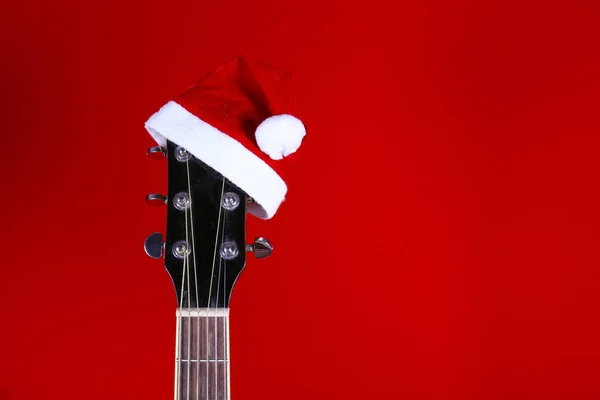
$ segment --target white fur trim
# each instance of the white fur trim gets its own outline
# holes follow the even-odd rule
[[[192,114],[176,102],[170,101],[151,117],[145,124],[146,129],[159,145],[166,146],[167,139],[183,147],[195,156],[227,178],[254,199],[258,203],[249,205],[248,211],[257,217],[264,219],[269,219],[275,214],[285,197],[287,190],[286,184],[273,169],[257,156],[237,141]]]
[[[300,147],[302,140],[306,134],[305,128],[302,122],[297,118],[288,114],[282,114],[269,117],[262,122],[257,128],[255,134],[257,143],[260,149],[274,160],[279,160],[293,153]]]

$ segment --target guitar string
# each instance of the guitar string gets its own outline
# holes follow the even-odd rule
[[[210,299],[212,295],[212,289],[214,278],[214,273],[218,240],[218,234],[221,226],[222,204],[222,200],[224,191],[225,179],[223,179],[219,207],[219,217],[218,219],[211,277],[208,301],[206,325],[207,363],[206,362],[207,370],[206,368],[207,397],[208,399],[208,365],[210,364],[208,358],[209,341],[208,328],[208,312],[210,309]],[[186,264],[187,266],[187,272],[190,276],[187,281],[188,291],[188,366],[187,373],[188,377],[187,394],[189,400],[189,389],[190,361],[191,354],[190,351],[191,337],[189,333],[191,328],[190,284],[191,274],[189,270],[189,263],[187,255],[184,259],[184,270],[182,282],[182,294],[186,275]],[[190,206],[190,219],[192,239],[192,251],[196,288],[196,298],[198,301],[197,280],[197,272],[195,254],[193,232],[193,214]],[[215,379],[217,382],[217,362],[218,356],[216,348],[217,344],[217,317],[215,316],[214,325],[215,323]],[[189,161],[186,161],[188,186],[188,194],[191,202],[191,189],[189,169]],[[186,219],[185,223],[186,229],[186,243],[190,243],[189,238],[187,218],[187,208],[185,214]],[[220,286],[220,278],[221,262],[219,268],[219,278],[218,289]],[[215,386],[215,396],[218,396],[217,383]],[[197,379],[197,398],[199,393],[198,383],[199,379]],[[181,364],[181,356],[179,359],[179,369]],[[183,296],[180,302],[183,303]],[[224,230],[221,234],[223,238]],[[198,318],[198,328],[200,326]],[[182,303],[179,307],[182,308]]]
[[[187,269],[188,273],[187,286],[187,309],[188,313],[187,320],[187,360],[186,369],[187,377],[186,392],[187,390],[186,400],[189,400],[190,383],[191,359],[191,296],[190,287],[191,275],[189,265],[189,244],[188,217],[188,209],[186,208],[184,212],[185,218],[185,231],[186,249],[186,253],[184,253],[184,262],[188,265]]]
[[[176,360],[175,383],[175,399],[179,400],[180,396],[179,395],[179,382],[180,378],[181,354],[181,347],[180,343],[181,333],[181,317],[180,312],[177,317],[176,328]]]
[[[229,400],[229,394],[227,388],[228,376],[228,372],[229,358],[227,352],[227,346],[229,338],[228,334],[226,330],[226,322],[229,317],[225,316],[223,319],[223,356],[224,360],[223,367],[223,386],[224,390],[225,400]],[[226,260],[223,260],[224,272],[223,277],[224,281],[223,300],[223,305],[227,304],[226,297],[227,293],[226,288],[227,281],[226,274]],[[222,239],[223,242],[223,236]]]
[[[189,165],[189,157],[186,161],[186,169],[188,189],[190,219],[191,241],[192,258],[194,270],[195,289],[196,301],[196,307],[199,307],[198,284],[197,271],[197,267],[195,255],[194,224],[193,226],[193,212],[190,174]],[[199,394],[200,358],[200,315],[196,316],[197,322],[197,328],[198,344],[196,350],[196,354],[198,362],[196,364],[196,399],[199,399]],[[188,317],[188,324],[191,325],[192,320],[191,313]],[[186,222],[186,237],[187,235],[187,220]],[[188,340],[191,344],[191,335]],[[191,370],[191,364],[187,366]],[[192,355],[188,354],[188,359]]]
[[[216,340],[214,345],[215,349],[215,398],[217,398],[218,388],[218,372],[220,364],[219,365],[218,348],[218,330],[217,315],[215,314],[214,320],[215,336]],[[217,287],[217,291],[216,298],[219,299],[219,293],[221,286],[221,277],[222,265],[226,265],[226,260],[220,257],[219,261],[219,265]],[[224,233],[225,229],[223,228],[221,234],[221,244],[224,240]],[[223,214],[223,226],[224,228],[225,224],[227,213]],[[226,291],[224,287],[223,293],[225,298],[225,293]],[[223,331],[223,341],[225,340],[225,336]],[[226,285],[225,280],[223,280],[223,285]],[[223,353],[223,359],[225,358]]]
[[[224,358],[223,367],[223,384],[224,394],[225,400],[228,400],[229,396],[227,389],[227,370],[229,361],[228,356],[226,349],[227,344],[229,339],[225,326],[228,315],[223,318],[223,360]],[[227,282],[226,277],[226,260],[223,260],[224,273],[223,276],[224,287],[223,294],[223,303],[224,307],[227,304],[226,299],[226,286]],[[223,235],[222,240],[223,242]]]
[[[212,294],[212,290],[214,278],[214,274],[217,251],[218,240],[219,236],[219,230],[221,226],[222,204],[225,182],[225,178],[223,178],[220,198],[219,203],[219,212],[216,231],[213,260],[211,274],[211,278],[209,291],[207,311],[206,326],[206,339],[207,357],[206,380],[207,384],[206,399],[208,400],[209,395],[208,392],[208,383],[209,379],[208,374],[208,365],[211,363],[208,360],[209,345],[208,338],[208,323],[209,319],[208,310],[210,310],[210,301]],[[215,368],[217,363],[215,360]],[[215,386],[215,393],[217,392]]]
[[[181,335],[182,315],[181,311],[183,307],[183,294],[185,285],[186,269],[186,258],[184,258],[183,265],[182,281],[181,290],[181,295],[180,300],[178,322],[177,342],[178,353],[177,360],[177,377],[176,381],[177,391],[177,399],[180,399],[181,392],[180,388],[181,372],[181,364],[182,360],[181,353]]]

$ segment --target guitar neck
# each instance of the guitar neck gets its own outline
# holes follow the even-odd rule
[[[195,309],[179,308],[177,312],[177,329],[175,387],[175,400],[230,400],[229,372],[229,308]]]

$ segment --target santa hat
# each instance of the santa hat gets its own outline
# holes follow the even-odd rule
[[[206,75],[185,93],[168,102],[146,122],[145,127],[159,145],[164,146],[168,140],[184,148],[196,157],[228,179],[255,200],[247,210],[258,218],[269,219],[274,215],[285,198],[287,186],[281,176],[283,168],[281,159],[293,153],[299,148],[306,131],[296,112],[295,93],[290,74],[268,65],[241,56],[225,63]]]

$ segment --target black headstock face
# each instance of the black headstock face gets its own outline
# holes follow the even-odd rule
[[[168,142],[166,152],[168,163],[168,183],[166,236],[164,246],[164,258],[165,266],[171,277],[176,290],[178,306],[190,308],[227,308],[233,287],[246,262],[245,230],[247,195],[221,175],[183,149],[172,142]]]

